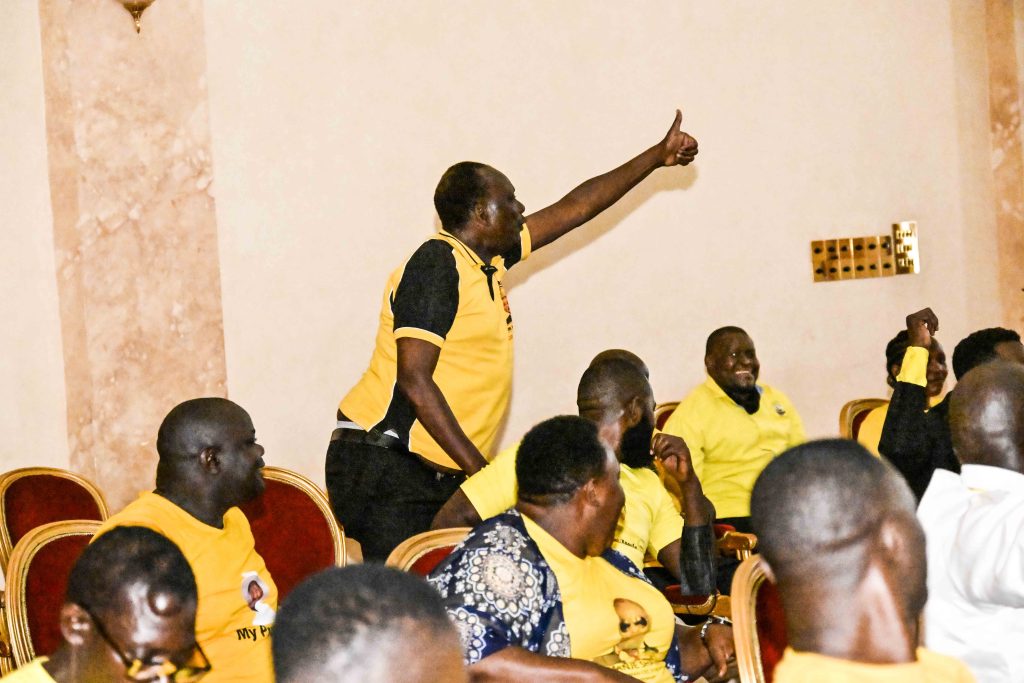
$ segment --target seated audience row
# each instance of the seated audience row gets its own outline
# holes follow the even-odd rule
[[[635,355],[623,350],[608,350],[597,355],[581,378],[577,393],[579,415],[595,424],[605,443],[611,446],[620,464],[620,481],[625,494],[625,505],[611,547],[629,559],[639,569],[643,569],[646,555],[658,559],[674,582],[682,582],[683,593],[697,595],[714,593],[715,561],[712,530],[713,512],[693,471],[685,444],[677,437],[654,433],[654,400],[645,364]],[[443,507],[434,520],[434,528],[473,526],[516,506],[518,485],[516,473],[518,444],[499,454],[489,465],[470,477]],[[656,458],[681,493],[682,517],[653,468]]]

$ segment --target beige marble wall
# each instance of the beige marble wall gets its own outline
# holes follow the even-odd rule
[[[993,176],[995,183],[995,202],[999,248],[999,283],[1006,325],[1017,330],[1024,330],[1024,157],[1022,153],[1021,109],[1022,105],[1021,74],[1018,68],[1018,54],[1024,35],[1017,33],[1021,24],[1015,14],[1024,9],[1024,4],[1010,0],[988,0],[986,21],[989,71],[989,95]]]
[[[163,0],[144,13],[142,34],[137,35],[131,17],[113,0],[40,0],[40,18],[56,268],[66,377],[68,434],[71,467],[97,480],[116,509],[153,484],[155,461],[154,441],[159,421],[175,403],[199,395],[225,395],[226,383],[217,235],[214,210],[201,0]]]

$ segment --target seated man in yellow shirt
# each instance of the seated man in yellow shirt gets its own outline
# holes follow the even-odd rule
[[[707,339],[705,361],[708,379],[684,398],[665,424],[664,432],[681,437],[689,448],[694,471],[716,510],[719,522],[731,525],[741,532],[749,532],[749,508],[750,492],[757,477],[767,464],[784,450],[806,440],[802,422],[790,401],[782,392],[757,382],[760,366],[752,339],[741,328],[729,326],[714,330]]]
[[[673,578],[681,582],[684,594],[705,595],[714,592],[715,556],[711,526],[713,510],[703,494],[700,481],[693,475],[686,446],[680,439],[661,434],[654,435],[653,394],[642,361],[630,352],[618,351],[599,354],[585,372],[578,387],[577,404],[580,416],[596,424],[620,461],[620,479],[626,494],[626,504],[612,543],[612,548],[621,553],[642,570],[646,554],[657,558]],[[468,479],[443,507],[434,521],[433,528],[473,526],[514,506],[517,500],[516,457],[518,445],[499,454],[492,463]],[[660,461],[667,475],[673,478],[683,492],[683,512],[682,517],[652,466],[656,458]]]
[[[255,683],[273,681],[270,635],[277,607],[277,590],[262,557],[255,551],[255,543],[247,518],[237,506],[260,495],[264,487],[262,473],[264,448],[258,444],[250,417],[241,407],[223,398],[201,398],[184,402],[172,409],[160,426],[157,439],[158,462],[155,491],[144,492],[123,510],[106,521],[97,535],[119,526],[146,526],[171,539],[182,551],[194,572],[199,594],[199,608],[196,619],[196,636],[213,668],[205,682],[239,681]]]
[[[690,680],[703,674],[717,681],[726,674],[732,651],[732,632],[726,624],[708,622],[698,629],[677,625],[671,605],[630,560],[609,547],[626,498],[618,475],[621,466],[590,420],[565,415],[542,422],[525,435],[515,464],[520,496],[516,507],[480,524],[432,573],[430,578],[460,634],[465,660],[474,679],[529,681],[628,681],[636,679],[656,683]]]
[[[756,483],[751,500],[751,520],[762,555],[777,585],[786,618],[788,646],[774,673],[775,683],[906,683],[967,683],[975,680],[963,663],[920,647],[919,619],[927,598],[925,536],[915,514],[915,500],[905,480],[890,465],[850,440],[832,439],[811,442],[790,450],[767,466]]]
[[[180,550],[163,536],[143,527],[123,527],[109,533],[86,548],[71,570],[60,616],[60,626],[63,642],[51,656],[37,658],[3,678],[5,683],[91,683],[99,681],[154,680],[192,680],[210,668],[194,638],[197,592],[193,574]]]

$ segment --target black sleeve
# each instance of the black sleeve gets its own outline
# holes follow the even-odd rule
[[[932,424],[934,416],[930,419],[926,410],[927,404],[926,387],[906,382],[896,382],[893,394],[891,398],[878,447],[879,451],[907,480],[919,500],[933,472],[932,455],[935,446]]]
[[[427,331],[444,338],[451,328],[458,308],[459,294],[458,285],[459,279],[455,261],[450,245],[440,240],[427,240],[409,259],[397,288],[391,295],[391,305],[394,318],[394,331],[403,328],[415,328]]]

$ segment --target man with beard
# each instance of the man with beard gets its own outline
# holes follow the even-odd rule
[[[801,443],[806,439],[801,420],[788,398],[777,390],[757,382],[760,368],[753,341],[745,331],[738,327],[728,326],[713,331],[707,339],[705,361],[708,379],[683,399],[663,428],[666,433],[681,437],[689,448],[694,472],[703,485],[718,514],[718,521],[749,533],[750,497],[754,482],[769,462],[786,449]]]
[[[120,526],[144,526],[172,540],[181,550],[195,574],[199,597],[195,628],[196,640],[208,658],[213,670],[203,680],[210,682],[237,681],[256,682],[273,680],[270,636],[277,603],[277,590],[261,556],[256,552],[254,539],[247,518],[237,506],[260,495],[264,488],[262,475],[264,448],[256,442],[255,430],[247,411],[225,398],[190,399],[172,409],[159,428],[156,447],[159,455],[155,490],[144,492],[133,502],[105,522],[96,536]],[[250,588],[254,582],[263,594],[250,606]]]
[[[663,434],[654,435],[653,394],[642,363],[634,354],[621,351],[606,351],[597,356],[581,378],[577,398],[578,414],[597,425],[602,439],[612,448],[620,463],[620,478],[626,501],[611,547],[625,556],[642,570],[646,554],[657,558],[673,578],[681,581],[684,594],[706,594],[714,592],[713,509],[703,494],[700,481],[693,473],[686,445],[681,439]],[[476,525],[513,507],[517,503],[516,447],[499,454],[491,464],[466,481],[435,517],[433,528]],[[681,516],[653,467],[655,458],[661,462],[667,475],[677,483],[683,494]]]

